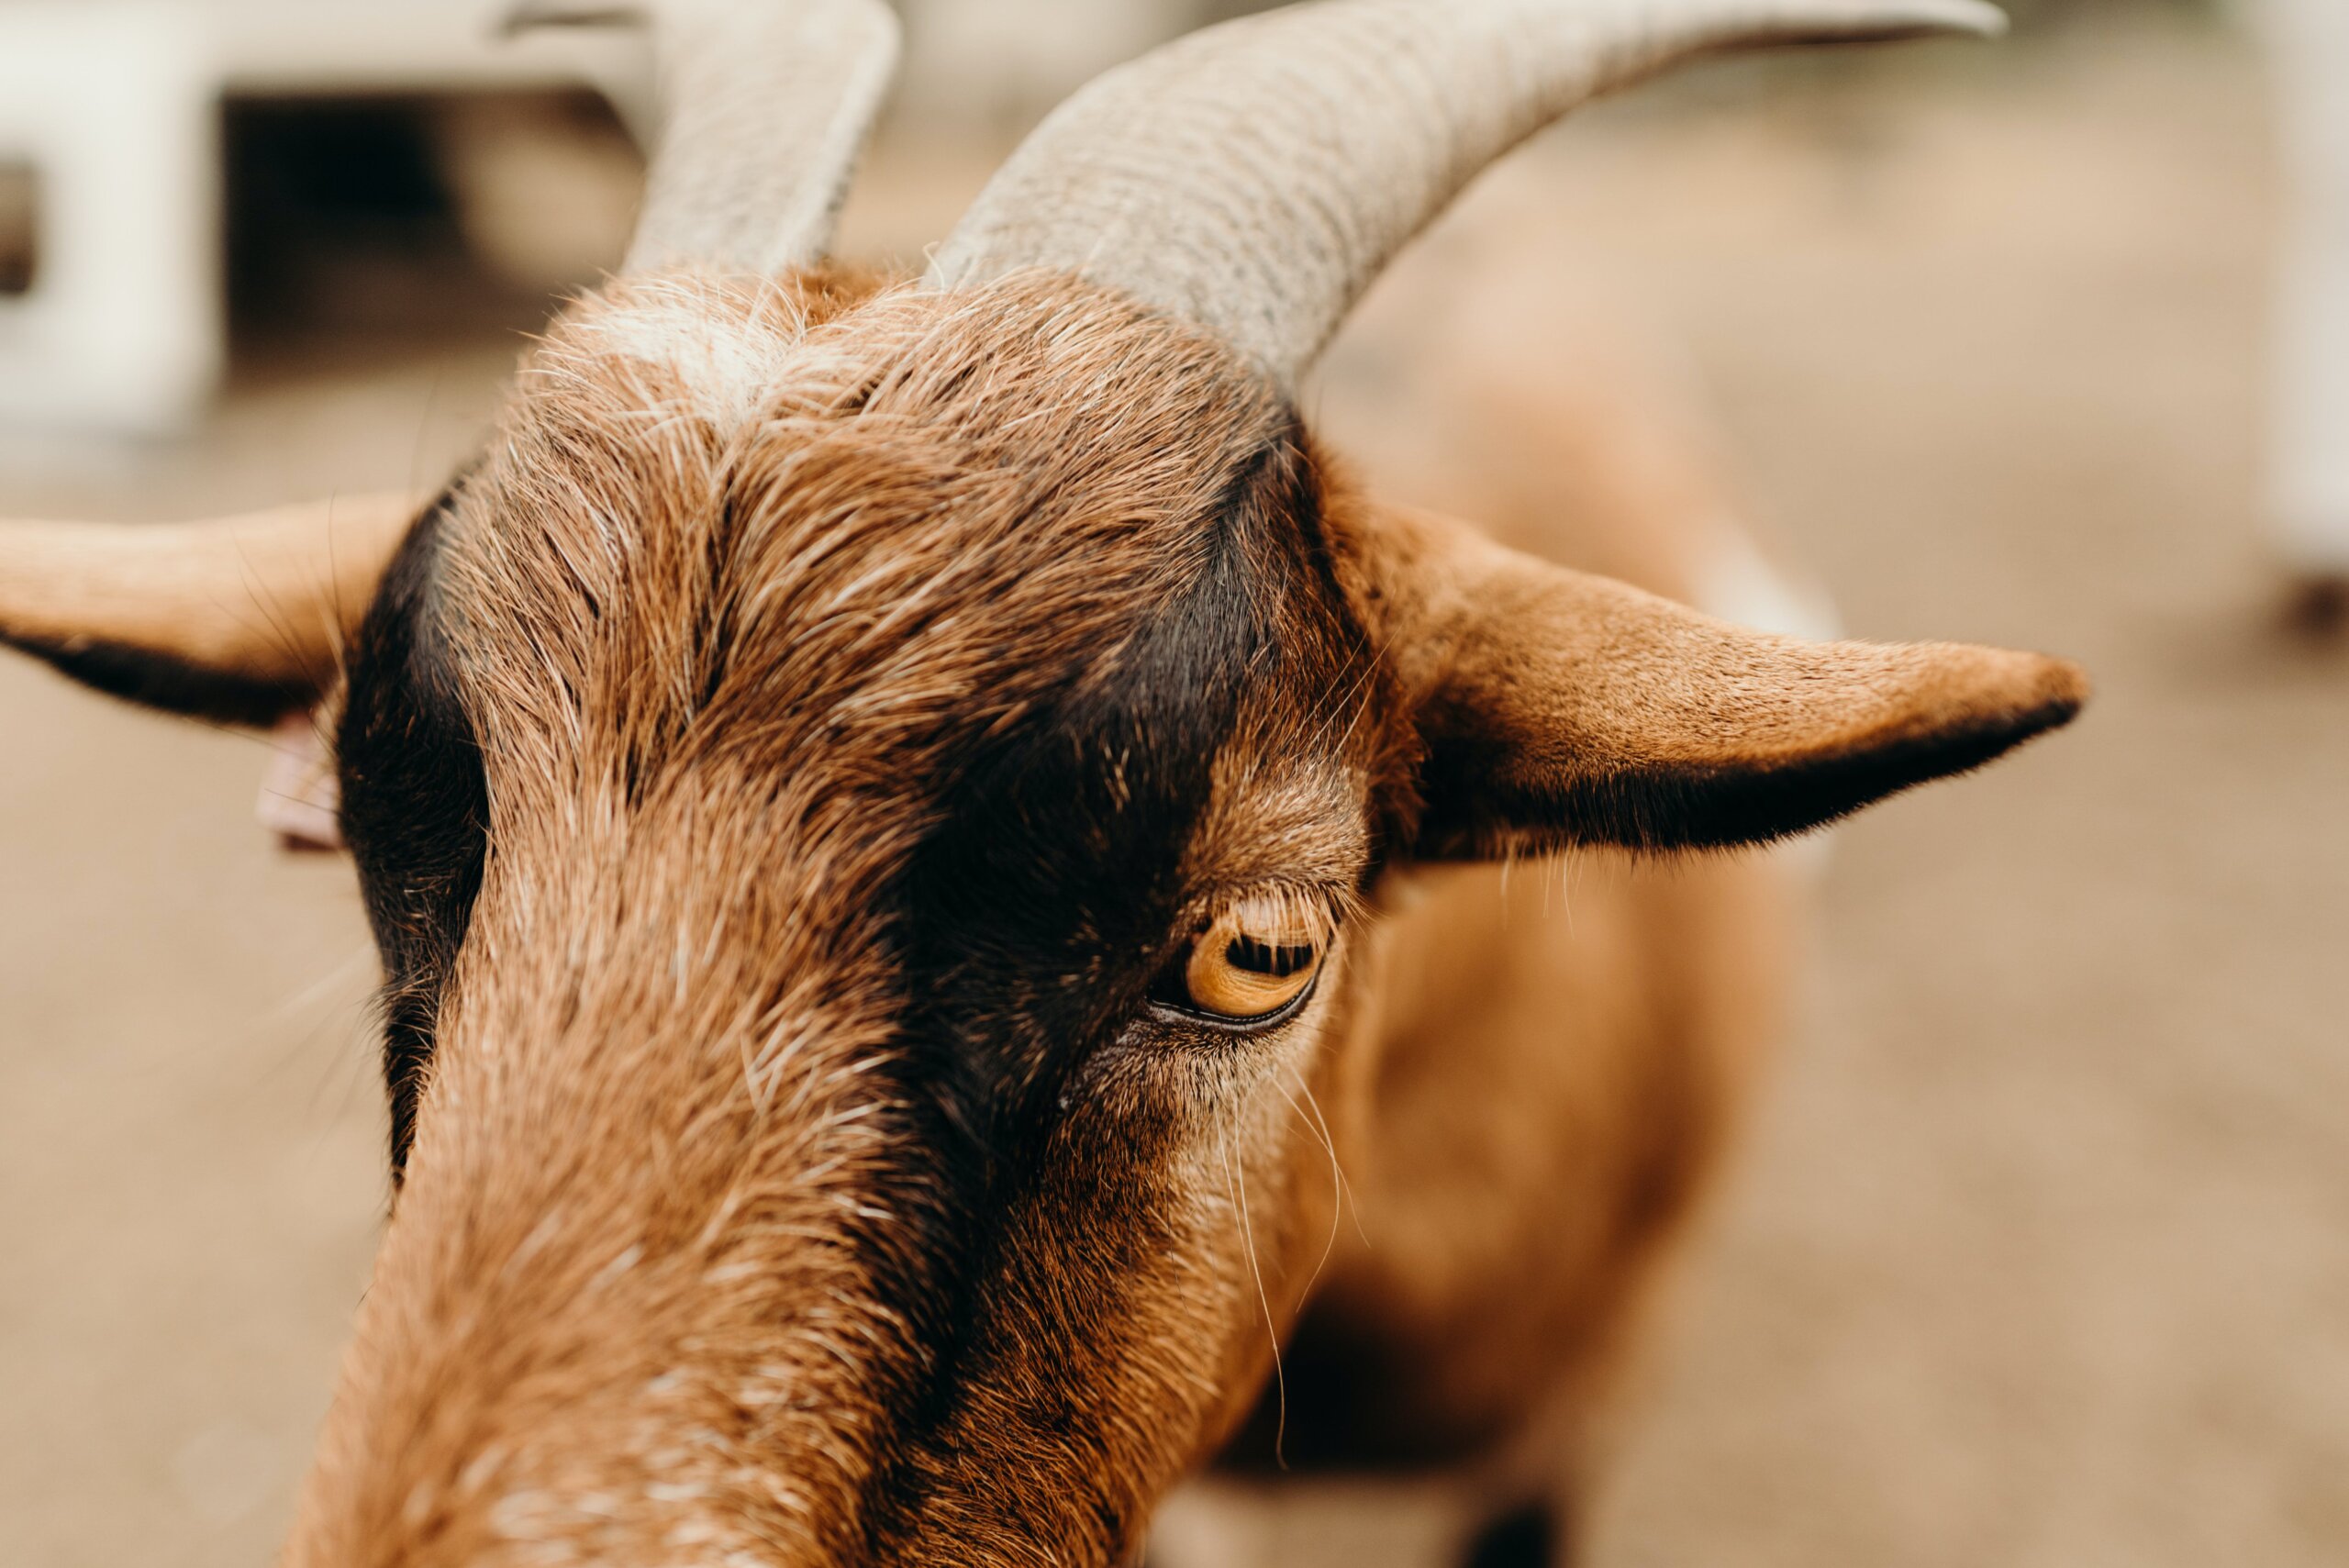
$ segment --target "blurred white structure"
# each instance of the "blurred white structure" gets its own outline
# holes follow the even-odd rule
[[[194,16],[173,6],[128,4],[0,5],[0,161],[27,167],[32,182],[37,263],[29,293],[0,299],[0,421],[150,428],[169,426],[205,395],[219,367],[213,91]]]
[[[2274,411],[2271,421],[2271,505],[2288,566],[2310,578],[2349,578],[2349,0],[2257,0],[2256,17],[2269,39],[2288,208],[2276,307]]]
[[[202,409],[224,362],[217,105],[228,95],[283,97],[482,91],[584,85],[604,93],[629,124],[642,124],[651,92],[650,59],[641,36],[627,28],[560,29],[506,39],[499,27],[514,0],[0,0],[0,164],[28,167],[35,185],[38,267],[29,294],[0,296],[0,426],[157,433],[180,428]],[[910,35],[904,99],[918,116],[996,128],[1032,117],[1094,73],[1236,6],[1230,0],[899,0]]]
[[[37,264],[29,293],[0,298],[0,423],[126,432],[170,430],[199,411],[223,364],[217,105],[227,94],[295,95],[590,85],[607,93],[627,116],[650,94],[642,39],[626,29],[592,29],[500,38],[507,0],[0,0],[0,163],[26,166],[33,177]]]

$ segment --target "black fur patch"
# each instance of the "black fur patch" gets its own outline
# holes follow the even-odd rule
[[[314,701],[317,689],[313,682],[264,680],[190,662],[176,656],[128,644],[100,639],[53,640],[13,638],[1,639],[91,689],[150,709],[228,724],[266,728]]]
[[[413,1140],[417,1101],[432,1053],[441,993],[467,928],[484,870],[489,802],[484,768],[433,617],[431,575],[440,533],[451,496],[444,496],[417,524],[393,562],[351,650],[348,701],[339,740],[342,828],[358,870],[364,901],[386,973],[384,1067],[391,1105],[391,1159],[395,1182]]]
[[[1248,690],[1295,684],[1308,702],[1313,678],[1283,645],[1292,611],[1314,616],[1313,573],[1294,550],[1300,523],[1319,517],[1319,486],[1295,432],[1284,432],[1239,469],[1211,518],[1197,569],[1184,588],[1153,606],[1104,665],[1077,673],[1059,704],[991,740],[961,771],[941,803],[941,821],[915,859],[906,900],[914,938],[911,965],[933,1008],[994,1023],[979,1033],[1029,1044],[1017,1061],[992,1062],[984,1082],[1019,1084],[1033,1097],[986,1107],[996,1136],[1034,1136],[1052,1117],[1058,1076],[1141,1004],[1163,959],[1171,925],[1190,891],[1177,880],[1182,855],[1209,795],[1213,762],[1233,733]]]
[[[1150,1162],[1147,1129],[1122,1119],[1111,1134],[1120,1147],[1063,1171],[1052,1154],[1056,1136],[1094,1137],[1064,1097],[1074,1073],[1142,1007],[1192,891],[1181,883],[1182,860],[1211,793],[1213,766],[1254,692],[1279,691],[1309,714],[1332,682],[1320,656],[1346,642],[1337,588],[1310,558],[1319,537],[1320,485],[1298,428],[1290,423],[1241,463],[1211,517],[1189,582],[1150,606],[1108,660],[1072,673],[1060,701],[974,752],[941,799],[940,821],[913,859],[904,891],[915,1074],[963,1134],[957,1204],[974,1216],[1010,1211],[1045,1188],[1038,1207],[1074,1215],[1133,1202],[1115,1175],[1120,1161]],[[1000,1353],[976,1305],[1000,1268],[999,1235],[982,1224],[945,1240],[958,1259],[953,1294],[924,1305],[937,1357],[925,1391],[903,1418],[908,1451],[953,1418],[962,1373]],[[1087,1228],[1100,1278],[1070,1309],[1091,1318],[1068,1329],[1097,1346],[1116,1340],[1120,1247],[1149,1251],[1154,1229],[1141,1223]],[[875,1542],[920,1517],[918,1471],[903,1466],[876,1485]],[[1038,1415],[1062,1441],[1110,1416],[1077,1400]],[[1103,1501],[1105,1531],[1120,1538],[1128,1527]]]
[[[1538,1503],[1509,1511],[1488,1523],[1476,1538],[1466,1557],[1464,1568],[1566,1568],[1559,1523],[1551,1509]]]

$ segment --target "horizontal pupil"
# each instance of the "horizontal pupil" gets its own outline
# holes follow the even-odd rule
[[[1277,978],[1285,978],[1307,969],[1314,962],[1315,951],[1311,946],[1277,946],[1238,936],[1230,943],[1225,958],[1232,967]]]

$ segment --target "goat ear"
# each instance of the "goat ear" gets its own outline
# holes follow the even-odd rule
[[[0,521],[0,639],[95,689],[157,709],[232,723],[266,727],[310,706],[338,674],[342,646],[372,602],[376,584],[417,513],[413,497],[373,495],[204,523],[150,526]]]
[[[1464,524],[1388,512],[1371,518],[1359,559],[1366,600],[1415,712],[1425,751],[1416,852],[1429,858],[1476,858],[1595,843],[1664,850],[1757,843],[1805,831],[1918,783],[1968,770],[2074,717],[2087,697],[2087,681],[2076,665],[2043,656],[1956,645],[1812,642],[1741,628],[1611,581],[1566,571],[1495,545]]]

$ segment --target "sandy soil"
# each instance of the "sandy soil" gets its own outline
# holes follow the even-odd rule
[[[1720,72],[1667,100],[1611,108],[1535,155],[1591,266],[1633,283],[1687,331],[1755,503],[1819,563],[1859,632],[2048,645],[2087,661],[2102,695],[2077,731],[1976,781],[1896,803],[1844,835],[1826,889],[1812,1006],[1674,1317],[1653,1393],[1598,1519],[1600,1564],[2296,1568],[2349,1556],[2349,656],[2299,651],[2271,635],[2254,504],[2261,282],[2270,197],[2255,72],[2215,35],[2130,31],[1998,56],[1943,54],[1860,80],[1819,61],[1765,100],[1753,75]],[[11,662],[0,672],[0,1558],[42,1568],[227,1568],[273,1551],[366,1266],[383,1196],[379,1106],[363,1012],[373,962],[342,866],[275,858],[248,820],[262,754],[251,740],[143,718]],[[209,429],[185,446],[143,453],[0,450],[0,507],[153,517],[439,477],[477,431],[511,344],[471,339],[251,365]],[[868,205],[870,232],[891,236],[938,195],[905,181],[902,202]]]

